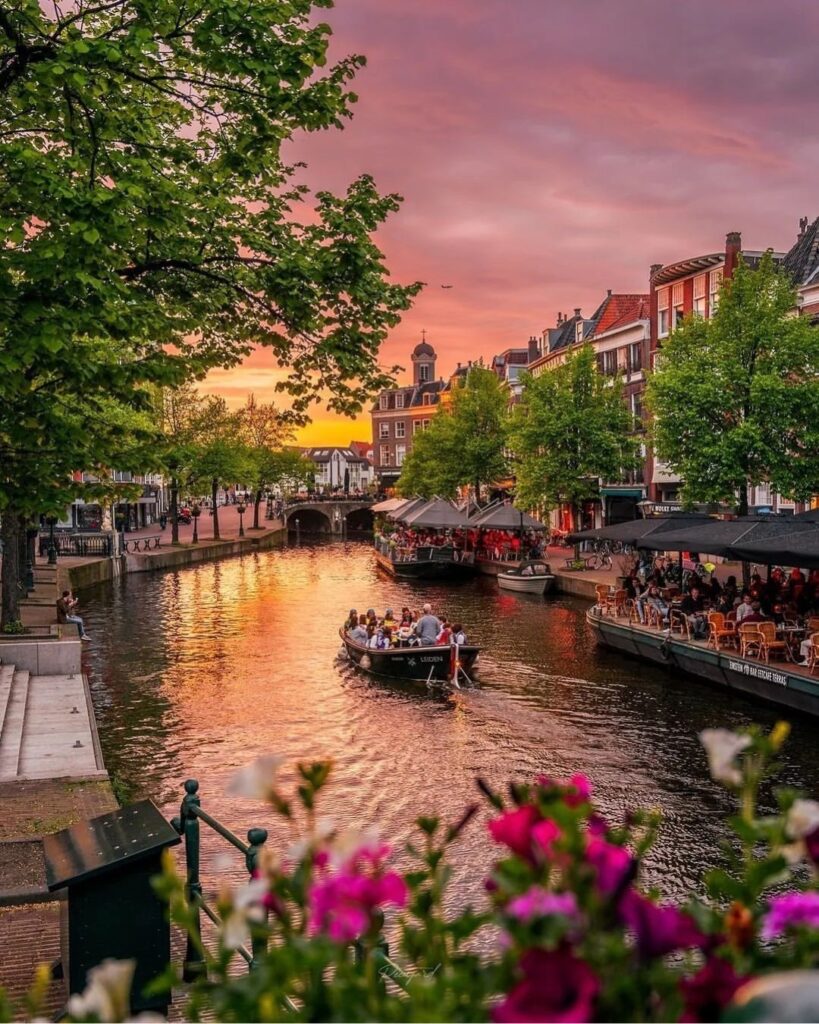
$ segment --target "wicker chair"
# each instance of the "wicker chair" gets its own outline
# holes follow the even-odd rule
[[[738,628],[740,655],[743,657],[752,657],[759,656],[762,642],[762,637],[758,628],[759,623],[741,623]]]
[[[614,614],[618,617],[626,617],[628,614],[628,607],[629,601],[627,589],[622,588],[615,591],[612,600]]]
[[[708,646],[718,650],[724,647],[735,647],[737,642],[737,634],[734,627],[727,625],[724,614],[717,612],[712,612],[708,614],[709,630]]]
[[[819,674],[819,632],[814,632],[809,636],[810,645],[808,651],[808,656],[805,665],[810,675],[815,673]]]
[[[602,613],[607,613],[614,607],[612,598],[610,594],[608,585],[604,584],[596,584],[595,589],[597,597],[597,604]]]
[[[787,660],[790,656],[789,648],[785,640],[778,639],[776,635],[776,625],[772,622],[762,622],[756,624],[762,639],[760,647],[760,655],[767,662],[769,662],[771,652],[780,652]]]
[[[691,639],[691,634],[688,619],[679,609],[673,608],[670,613],[669,618],[669,628],[672,633],[677,632],[685,639]]]

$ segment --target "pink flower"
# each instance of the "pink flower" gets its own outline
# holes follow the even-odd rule
[[[546,819],[537,823],[531,830],[531,837],[547,856],[551,857],[553,850],[553,844],[561,837],[562,833],[559,827],[554,821]]]
[[[565,795],[565,801],[568,806],[572,807],[576,807],[583,803],[588,803],[591,799],[593,788],[589,779],[584,774],[575,774],[570,777],[567,783],[561,783],[566,788],[574,791]]]
[[[383,861],[389,853],[389,848],[384,846],[358,848],[343,864],[337,874],[323,876],[311,886],[308,895],[311,933],[324,933],[337,942],[346,943],[357,939],[369,929],[375,909],[385,904],[401,907],[406,905],[408,891],[404,879],[395,872],[383,870]]]
[[[696,926],[692,918],[673,906],[659,906],[640,893],[632,891],[626,894],[620,907],[622,918],[635,934],[638,952],[643,959],[661,957],[675,950],[702,946],[706,938]]]
[[[586,855],[588,862],[596,869],[598,890],[603,894],[609,896],[621,893],[632,877],[636,868],[636,863],[628,850],[624,847],[611,844],[601,838],[595,836],[587,841]]]
[[[769,900],[768,911],[762,922],[761,937],[766,941],[781,935],[790,928],[802,926],[815,929],[819,928],[819,891],[786,893]]]
[[[533,918],[551,915],[560,915],[575,919],[578,913],[577,901],[573,893],[552,893],[540,887],[533,886],[525,893],[510,901],[506,908],[506,912],[511,916],[523,921],[527,921]]]
[[[515,853],[524,858],[531,859],[532,855],[532,830],[539,818],[538,810],[533,805],[525,805],[513,811],[507,811],[499,817],[488,822],[488,828],[495,842],[504,844]]]
[[[523,977],[492,1012],[493,1020],[502,1024],[527,1024],[531,1022],[586,1022],[593,1019],[596,999],[600,986],[597,978],[589,966],[567,949],[552,951],[533,949],[523,955],[520,962]]]
[[[684,1009],[680,1019],[684,1022],[714,1021],[721,1018],[723,1009],[731,1000],[738,989],[750,979],[745,976],[737,975],[732,965],[723,959],[712,956],[696,974],[689,978],[684,978],[680,981],[679,988],[684,1000]]]

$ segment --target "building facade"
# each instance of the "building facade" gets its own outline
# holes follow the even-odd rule
[[[315,464],[315,487],[321,493],[330,493],[338,490],[351,491],[366,491],[374,480],[372,462],[364,455],[360,455],[352,445],[345,447],[331,446],[303,448],[301,453]]]
[[[413,381],[411,385],[400,386],[381,392],[371,411],[373,434],[373,463],[376,480],[382,489],[393,487],[397,483],[404,461],[411,450],[414,437],[421,431],[427,429],[448,385],[444,380],[436,377],[436,353],[425,337],[414,349],[411,355]]]

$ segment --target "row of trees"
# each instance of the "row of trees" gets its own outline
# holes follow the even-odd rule
[[[653,372],[648,373],[646,399],[653,421],[635,423],[623,400],[620,380],[601,376],[590,344],[570,353],[560,367],[525,379],[520,403],[509,411],[507,393],[494,373],[480,366],[471,368],[465,382],[456,387],[450,404],[441,408],[426,431],[417,436],[399,482],[403,494],[454,496],[461,486],[472,486],[478,499],[485,484],[514,476],[517,498],[523,506],[553,508],[564,503],[576,508],[599,495],[599,481],[615,481],[642,461],[646,444],[682,478],[685,501],[734,503],[739,514],[747,514],[749,488],[766,482],[781,495],[805,502],[819,491],[819,328],[795,314],[796,296],[792,283],[767,253],[755,270],[741,262],[721,293],[719,308],[710,320],[691,315],[664,343]]]
[[[356,98],[350,83],[365,60],[355,54],[328,65],[329,26],[314,15],[325,0],[293,0],[286,4],[252,0],[153,0],[149,5],[120,0],[41,5],[35,0],[0,5],[0,512],[3,546],[2,624],[18,618],[18,553],[21,529],[42,514],[59,514],[74,495],[72,471],[89,469],[104,480],[109,467],[137,472],[162,468],[163,437],[154,411],[158,393],[202,380],[211,368],[236,365],[257,346],[266,346],[288,374],[279,387],[289,392],[292,416],[302,418],[320,395],[337,411],[357,413],[368,396],[391,383],[390,373],[378,363],[379,346],[421,287],[393,283],[372,235],[400,203],[400,196],[379,194],[371,178],[363,175],[340,196],[321,191],[312,197],[281,151],[294,134],[342,126]]]

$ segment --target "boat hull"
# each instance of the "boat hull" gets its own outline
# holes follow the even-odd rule
[[[429,678],[440,681],[446,681],[450,678],[451,664],[451,649],[449,645],[399,648],[381,651],[367,648],[351,640],[342,631],[341,638],[350,660],[358,667],[374,675],[406,680],[426,682]],[[464,645],[457,650],[462,669],[470,676],[478,657],[479,647]]]
[[[587,614],[587,620],[599,644],[621,652],[741,693],[750,697],[812,715],[819,715],[819,678],[813,678],[791,671],[788,662],[778,662],[767,664],[750,659],[743,659],[735,652],[715,650],[687,642],[675,636],[649,632],[602,614],[593,608]]]
[[[423,580],[462,579],[469,578],[475,575],[475,566],[469,563],[434,559],[414,561],[395,561],[375,549],[376,562],[382,570],[397,578],[407,580]]]
[[[498,585],[501,589],[518,592],[542,595],[552,590],[555,580],[554,576],[526,577],[502,573],[497,576]]]

